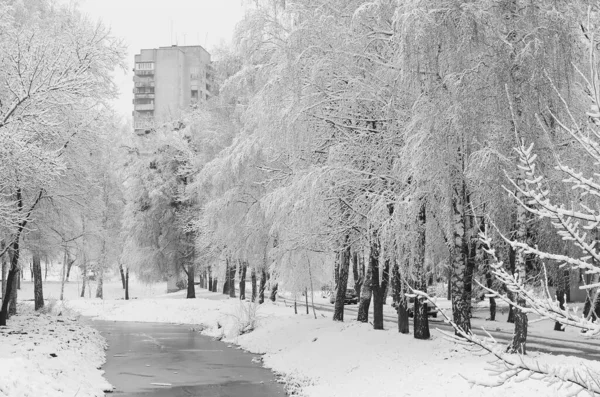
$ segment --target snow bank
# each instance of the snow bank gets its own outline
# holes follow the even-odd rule
[[[10,318],[6,327],[0,327],[0,396],[21,397],[104,396],[103,390],[113,389],[111,385],[102,377],[103,373],[99,368],[104,362],[105,342],[98,332],[86,325],[80,323],[73,317],[42,314],[34,312],[30,305],[23,304],[18,307],[19,315]]]
[[[171,295],[172,299],[159,298],[128,301],[84,301],[68,302],[72,307],[86,315],[96,316],[103,320],[164,322],[203,325],[204,334],[221,338],[254,353],[263,353],[263,364],[283,376],[291,392],[307,397],[418,396],[522,396],[562,396],[556,387],[538,381],[512,382],[500,387],[489,389],[478,386],[472,387],[466,379],[482,381],[492,379],[486,369],[490,356],[474,355],[452,342],[446,340],[433,330],[433,339],[426,341],[415,340],[411,335],[400,335],[395,330],[375,331],[370,325],[348,320],[344,323],[332,322],[330,313],[317,313],[318,318],[304,314],[294,315],[293,309],[281,303],[274,304],[268,301],[261,305],[256,313],[257,327],[251,332],[237,337],[236,331],[243,316],[239,300],[226,298],[222,295],[200,291],[194,300],[178,299],[184,297],[184,293]],[[554,360],[568,359],[562,356],[552,356]]]

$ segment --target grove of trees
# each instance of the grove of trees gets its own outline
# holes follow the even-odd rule
[[[102,24],[93,22],[73,9],[57,5],[53,2],[40,0],[24,2],[0,1],[0,185],[0,233],[4,283],[0,325],[6,325],[7,316],[16,312],[16,288],[25,248],[32,259],[36,289],[36,310],[44,305],[41,279],[42,275],[40,261],[42,254],[48,255],[50,251],[64,251],[64,265],[68,261],[78,245],[82,270],[93,254],[98,267],[106,266],[113,252],[110,229],[120,229],[113,212],[119,211],[118,193],[120,189],[112,175],[108,138],[116,126],[109,105],[117,93],[111,74],[117,66],[123,66],[124,47]]]
[[[383,308],[390,295],[397,310],[399,332],[409,333],[408,311],[414,312],[413,335],[420,340],[430,338],[428,315],[432,289],[441,285],[453,308],[447,319],[455,328],[457,337],[493,351],[513,374],[530,370],[598,393],[594,379],[575,372],[569,374],[514,358],[526,354],[528,315],[532,313],[554,320],[558,332],[566,325],[581,327],[597,335],[600,310],[598,270],[598,187],[594,174],[600,155],[600,84],[598,58],[598,3],[586,0],[369,0],[254,0],[238,26],[233,45],[214,51],[215,94],[209,101],[184,110],[142,137],[119,127],[105,105],[115,92],[108,74],[122,62],[123,48],[101,25],[91,23],[75,12],[39,0],[26,7],[0,1],[0,169],[0,230],[4,255],[10,256],[7,294],[17,273],[21,243],[25,241],[39,273],[39,258],[46,248],[63,252],[65,268],[77,251],[81,269],[93,262],[100,273],[112,265],[149,281],[187,274],[188,299],[195,297],[194,282],[198,275],[201,287],[262,303],[266,295],[275,301],[278,290],[307,296],[334,278],[334,321],[344,321],[344,295],[349,287],[359,292],[358,320],[367,324],[372,306],[374,329],[384,329]],[[482,296],[484,290],[490,302],[490,320],[495,320],[497,300],[508,301],[515,330],[512,343],[501,351],[471,333],[472,302]],[[583,285],[588,292],[583,318],[563,306],[571,285]],[[9,299],[4,299],[0,324],[5,322]],[[249,277],[252,291],[244,290]]]

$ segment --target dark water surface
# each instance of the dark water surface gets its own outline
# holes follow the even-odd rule
[[[199,334],[189,326],[151,323],[113,322],[93,320],[90,324],[102,333],[110,346],[106,353],[107,361],[103,367],[106,379],[116,388],[111,395],[107,392],[106,396],[140,396],[173,397],[190,396],[213,397],[260,397],[285,396],[284,387],[277,382],[273,373],[251,360],[257,356]],[[154,383],[166,385],[152,385]]]

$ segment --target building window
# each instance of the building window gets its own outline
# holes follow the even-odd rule
[[[191,67],[190,70],[190,79],[193,80],[198,80],[199,76],[199,67]]]

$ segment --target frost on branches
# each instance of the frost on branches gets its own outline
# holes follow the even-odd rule
[[[521,141],[517,150],[521,180],[510,180],[512,189],[506,189],[519,205],[537,218],[549,220],[562,240],[574,246],[579,255],[559,254],[547,251],[517,239],[502,237],[520,256],[532,255],[544,263],[551,262],[558,263],[561,268],[576,270],[593,281],[580,287],[586,290],[592,307],[586,315],[564,306],[549,291],[547,274],[544,267],[543,292],[540,297],[525,282],[518,272],[511,274],[497,256],[488,233],[481,233],[480,238],[492,263],[492,274],[513,294],[504,294],[482,285],[491,297],[502,300],[526,314],[534,314],[562,325],[580,329],[582,338],[598,338],[600,334],[600,322],[592,316],[599,299],[600,283],[600,253],[597,247],[598,229],[600,222],[600,184],[596,180],[598,173],[588,176],[589,171],[582,172],[558,161],[557,170],[564,175],[563,184],[551,188],[575,192],[577,199],[567,205],[552,198],[549,180],[536,169],[537,156],[534,152],[534,146]],[[447,316],[445,320],[454,327],[458,335],[457,341],[471,346],[475,345],[492,354],[496,359],[493,369],[498,375],[496,382],[484,386],[494,387],[512,379],[521,380],[531,378],[562,385],[573,396],[585,390],[592,395],[600,394],[600,369],[585,364],[585,361],[553,364],[542,358],[533,358],[511,352],[496,342],[490,334],[487,338],[478,337],[468,330],[464,330]],[[584,154],[590,157],[594,168],[600,167],[600,72],[594,50],[590,52],[590,78],[579,72],[584,82],[584,95],[591,103],[590,110],[584,113],[587,120],[581,120],[563,97],[559,95],[568,117],[568,121],[561,120],[553,114],[556,124]],[[415,293],[432,300],[421,292]],[[595,42],[592,35],[589,43]]]

